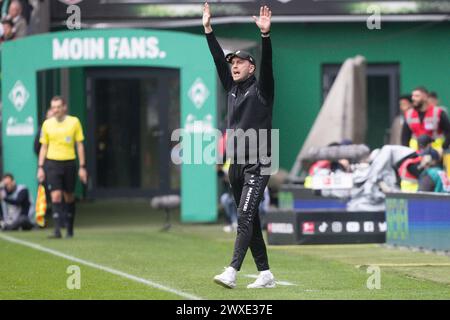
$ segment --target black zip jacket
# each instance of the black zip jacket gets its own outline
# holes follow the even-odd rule
[[[227,129],[241,129],[245,131],[249,129],[254,129],[258,135],[260,129],[267,129],[266,143],[258,138],[258,143],[257,148],[250,148],[248,144],[245,145],[245,160],[248,161],[249,157],[256,156],[258,160],[262,156],[271,156],[271,145],[270,134],[272,127],[272,115],[274,95],[274,83],[272,63],[272,50],[270,37],[262,37],[262,54],[260,66],[259,82],[254,75],[242,82],[234,82],[231,74],[230,65],[226,60],[224,53],[217,40],[213,32],[206,34],[208,45],[215,63],[220,80],[224,88],[227,92],[228,100],[228,118]],[[238,143],[234,143],[234,159],[243,157],[236,149]],[[242,136],[239,135],[234,141],[241,141]],[[230,137],[227,137],[230,143]]]

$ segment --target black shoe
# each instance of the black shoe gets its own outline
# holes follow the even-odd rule
[[[50,235],[49,234],[48,239],[61,239],[62,237],[61,233],[54,233]]]

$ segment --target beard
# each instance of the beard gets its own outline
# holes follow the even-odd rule
[[[415,109],[420,109],[426,105],[426,101],[423,101],[423,100],[419,102],[414,102],[413,105]]]

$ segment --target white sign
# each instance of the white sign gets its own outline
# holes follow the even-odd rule
[[[269,223],[268,225],[268,229],[269,233],[288,234],[293,234],[294,232],[294,227],[292,223]]]
[[[370,221],[365,221],[363,225],[364,232],[374,232],[375,230],[375,226],[374,222]]]
[[[16,118],[12,117],[8,119],[6,127],[6,135],[9,136],[33,136],[34,134],[34,122],[32,117],[28,117],[23,123],[18,122]]]
[[[331,226],[332,230],[332,232],[337,233],[343,232],[342,231],[343,227],[341,222],[333,222]]]
[[[11,101],[18,112],[22,111],[22,110],[25,106],[30,96],[29,93],[23,83],[19,80],[15,84],[8,96],[10,100]]]
[[[355,233],[360,231],[360,223],[355,221],[351,221],[346,223],[346,228],[347,232],[351,232]]]
[[[102,60],[106,59],[117,60],[156,59],[164,59],[167,55],[165,51],[160,50],[158,37],[114,37],[106,38],[102,37],[96,38],[67,38],[63,39],[53,38],[53,60]]]
[[[326,222],[322,222],[318,229],[320,231],[318,232],[324,233],[326,232],[328,228],[328,224]]]
[[[213,118],[211,114],[207,114],[203,119],[204,120],[197,120],[195,116],[191,114],[188,114],[185,124],[185,132],[190,133],[210,133],[214,132],[213,122]]]
[[[322,175],[317,175],[313,176],[312,181],[312,189],[318,190],[331,189],[351,189],[353,186],[353,179],[352,174],[346,174],[342,174]]]

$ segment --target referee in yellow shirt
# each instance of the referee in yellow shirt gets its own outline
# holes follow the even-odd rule
[[[47,183],[51,196],[53,216],[55,224],[55,231],[49,238],[61,238],[61,228],[67,226],[67,237],[73,237],[73,232],[75,212],[75,199],[74,194],[76,179],[76,163],[75,144],[78,153],[79,163],[79,167],[78,174],[82,183],[86,184],[87,180],[87,172],[85,166],[85,152],[83,143],[84,139],[82,127],[78,118],[67,115],[67,107],[63,98],[59,96],[54,96],[51,101],[51,108],[54,116],[43,123],[40,141],[41,145],[39,157],[37,177],[40,183],[47,179]],[[44,161],[46,166],[46,171],[44,171]]]

